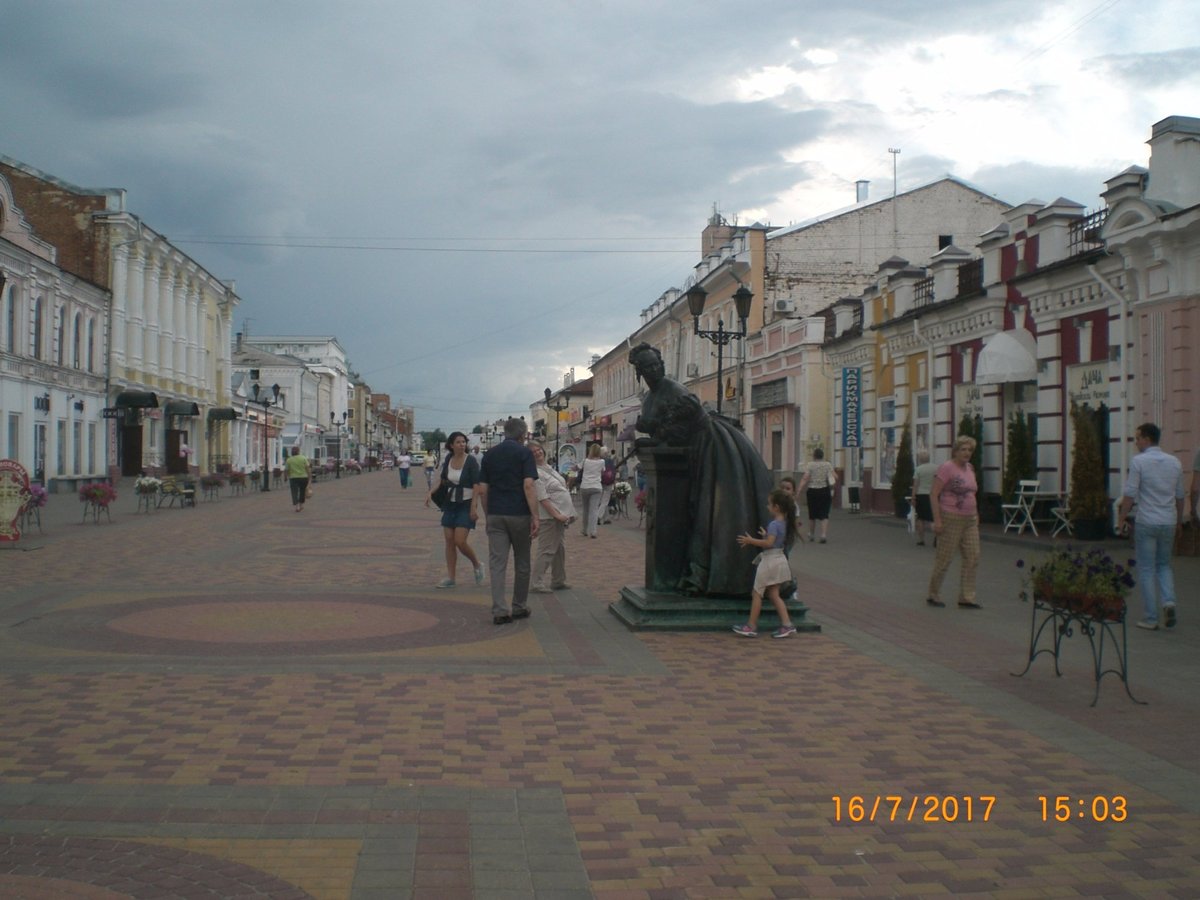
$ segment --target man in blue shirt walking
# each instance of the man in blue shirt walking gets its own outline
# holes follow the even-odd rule
[[[531,614],[527,604],[531,571],[531,545],[540,528],[535,482],[538,476],[532,452],[524,445],[527,429],[524,419],[510,418],[505,423],[505,440],[485,453],[482,460],[480,482],[475,489],[481,494],[480,503],[486,514],[486,530],[488,538],[493,620],[496,625],[508,624],[517,619],[527,618]],[[511,615],[504,597],[506,574],[510,548],[514,559],[514,584]]]
[[[1144,614],[1136,627],[1157,631],[1159,615],[1158,606],[1161,601],[1164,626],[1169,629],[1176,625],[1176,597],[1171,559],[1174,542],[1182,522],[1184,499],[1181,464],[1175,456],[1167,454],[1158,447],[1161,434],[1156,424],[1146,423],[1137,428],[1134,440],[1139,452],[1131,461],[1118,514],[1118,528],[1123,532],[1131,507],[1136,502],[1135,552],[1139,585],[1143,600]]]

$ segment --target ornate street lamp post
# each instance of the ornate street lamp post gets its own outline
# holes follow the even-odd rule
[[[347,413],[343,412],[340,420],[336,419],[333,411],[330,411],[330,426],[336,428],[337,440],[337,456],[335,460],[335,478],[340,479],[341,458],[342,446],[342,432],[347,420]]]
[[[269,491],[271,472],[269,461],[269,434],[268,411],[271,406],[278,403],[280,389],[278,384],[272,384],[271,394],[263,394],[260,384],[256,382],[252,386],[253,397],[252,402],[263,407],[263,462],[262,491]]]
[[[721,413],[722,401],[724,392],[723,377],[723,348],[732,341],[744,339],[747,333],[746,323],[753,297],[752,292],[743,285],[739,287],[733,296],[741,326],[740,331],[727,331],[724,327],[723,318],[718,318],[718,328],[714,330],[700,330],[699,318],[703,311],[707,295],[706,291],[697,284],[685,292],[689,308],[693,318],[695,335],[707,339],[717,345],[718,353],[717,388],[717,414]]]
[[[550,402],[552,395],[551,389],[547,387],[544,392],[547,408],[555,412],[555,421],[556,425],[555,434],[555,450],[554,465],[556,470],[560,468],[560,413],[569,407],[569,394],[565,391],[562,392],[553,406]]]

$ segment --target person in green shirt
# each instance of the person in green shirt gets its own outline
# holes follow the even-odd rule
[[[302,511],[304,506],[311,474],[310,462],[306,456],[301,455],[299,446],[292,446],[291,455],[287,458],[285,466],[295,512]]]

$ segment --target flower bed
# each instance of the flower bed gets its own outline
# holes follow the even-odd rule
[[[105,482],[98,482],[82,485],[79,490],[80,502],[89,503],[99,507],[106,507],[117,499],[117,491],[111,483]]]
[[[142,475],[136,479],[134,485],[136,494],[155,494],[162,488],[162,480],[151,476]]]

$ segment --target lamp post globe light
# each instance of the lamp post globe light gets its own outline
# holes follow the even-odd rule
[[[270,406],[278,403],[280,389],[278,384],[273,384],[270,393],[264,393],[259,383],[255,382],[252,386],[253,399],[249,402],[263,406],[263,462],[262,491],[267,492],[270,488],[271,469],[269,463],[269,432],[268,413]]]
[[[744,339],[747,333],[746,324],[754,294],[742,284],[735,292],[733,296],[741,326],[739,331],[727,331],[724,327],[723,318],[718,318],[718,326],[716,330],[700,330],[699,318],[703,311],[708,293],[698,285],[694,285],[685,294],[693,318],[695,335],[704,338],[716,344],[718,352],[717,387],[717,414],[721,413],[722,401],[724,393],[723,376],[723,348],[732,341]]]
[[[347,419],[347,413],[343,412],[340,421],[336,418],[334,413],[331,409],[330,414],[330,426],[336,429],[337,441],[337,455],[335,459],[335,478],[340,479],[341,458],[342,446],[342,430],[346,423]]]

